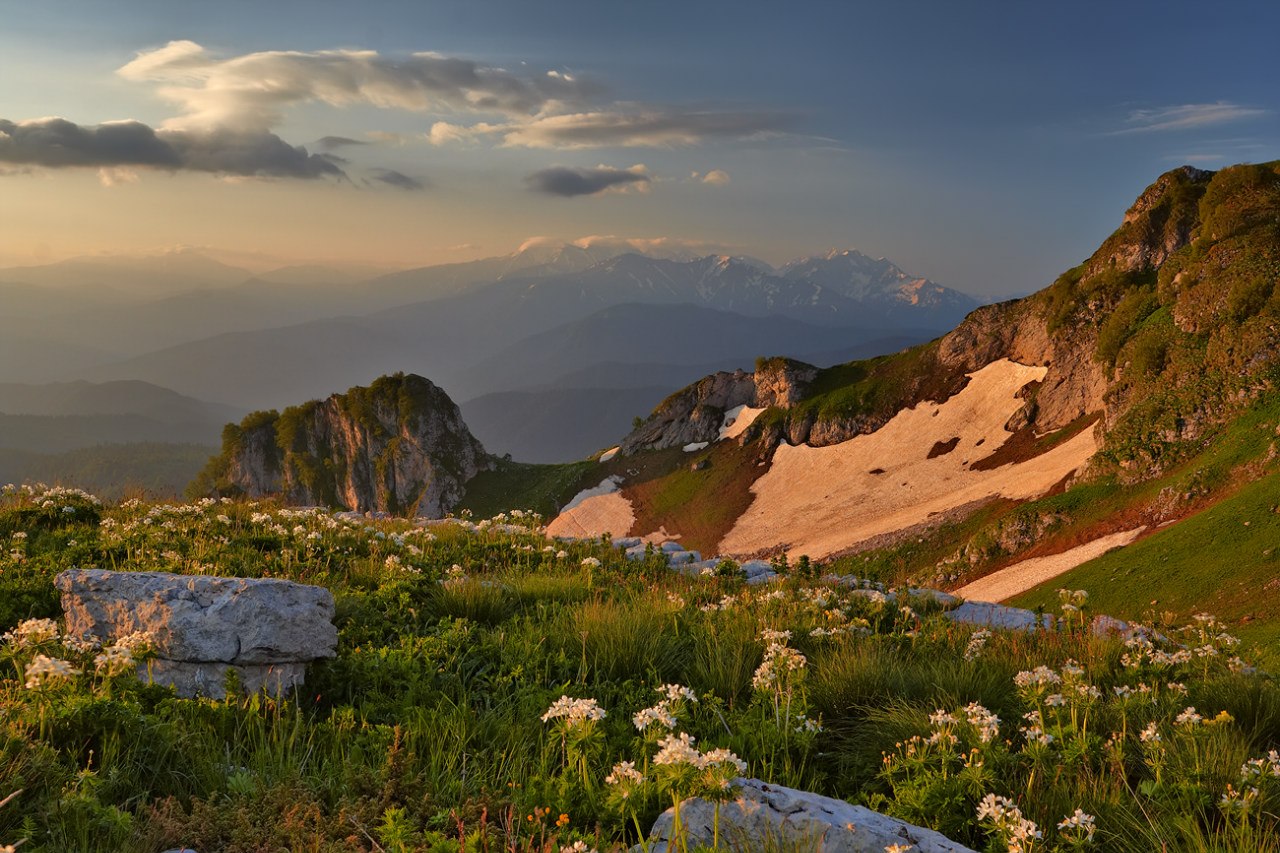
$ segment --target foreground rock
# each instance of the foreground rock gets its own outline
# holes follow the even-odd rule
[[[281,580],[178,575],[156,572],[118,572],[99,570],[69,570],[58,575],[54,584],[61,591],[67,634],[82,640],[92,640],[106,645],[120,637],[136,632],[151,634],[159,657],[140,668],[139,675],[174,688],[180,696],[223,696],[227,673],[234,671],[245,691],[279,693],[303,683],[306,662],[335,656],[337,641],[333,597],[327,589]]]
[[[732,849],[801,849],[815,853],[882,853],[891,845],[906,845],[912,853],[976,853],[972,849],[951,841],[943,835],[843,801],[752,779],[735,779],[736,797],[719,806],[720,843]],[[715,809],[713,802],[695,797],[681,803],[680,818],[688,848],[713,844]],[[674,816],[670,808],[657,819],[651,833],[650,853],[668,853]]]

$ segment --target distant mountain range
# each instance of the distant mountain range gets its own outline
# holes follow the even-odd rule
[[[0,297],[13,307],[0,320],[0,382],[138,381],[240,410],[269,409],[367,382],[379,375],[405,370],[431,376],[459,401],[531,389],[573,391],[636,388],[673,390],[708,370],[751,366],[759,353],[787,355],[822,364],[893,351],[944,333],[979,303],[964,294],[907,274],[890,262],[848,250],[796,261],[777,269],[751,257],[695,254],[678,246],[638,252],[626,241],[597,240],[585,245],[533,243],[510,255],[375,275],[359,269],[298,266],[258,274],[188,251],[141,259],[80,259],[46,266],[0,269]],[[595,450],[585,444],[565,445],[564,435],[616,435],[617,417],[587,402],[591,395],[565,394],[557,398],[562,430],[540,448],[521,438],[516,444],[534,459]],[[513,434],[482,416],[476,430],[495,436]],[[70,403],[59,414],[92,414]],[[52,414],[20,407],[9,414]],[[498,438],[494,452],[507,452]]]

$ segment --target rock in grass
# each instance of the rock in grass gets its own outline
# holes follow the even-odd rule
[[[882,853],[889,845],[907,845],[913,853],[976,853],[972,849],[952,841],[932,830],[922,828],[847,802],[757,780],[744,778],[735,780],[736,796],[719,806],[719,842],[730,849],[801,849],[818,853]],[[714,802],[694,797],[681,803],[680,818],[688,849],[713,844],[715,813]],[[670,808],[659,817],[652,828],[648,853],[669,853],[674,816]]]
[[[1033,611],[986,602],[966,601],[957,607],[946,612],[944,616],[952,621],[979,626],[1012,630],[1033,631],[1039,628],[1052,628],[1055,624],[1053,615],[1047,614],[1038,614]]]
[[[207,695],[220,697],[228,670],[234,668],[245,690],[284,691],[302,682],[305,662],[335,656],[337,641],[333,596],[324,588],[275,579],[231,578],[151,572],[119,572],[100,570],[68,570],[58,575],[54,583],[61,592],[68,634],[82,640],[95,640],[105,645],[122,636],[136,632],[151,634],[159,658],[143,671],[158,683],[175,686],[180,696]]]

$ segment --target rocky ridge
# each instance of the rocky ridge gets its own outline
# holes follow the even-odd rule
[[[459,409],[443,390],[421,376],[396,374],[327,398],[276,412],[255,413],[224,430],[222,454],[211,461],[195,490],[205,494],[261,496],[278,495],[291,504],[339,507],[354,511],[378,511],[441,518],[463,498],[465,484],[477,473],[493,465],[491,459],[463,421]]]

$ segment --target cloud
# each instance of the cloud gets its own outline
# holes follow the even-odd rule
[[[621,191],[628,189],[646,190],[651,181],[645,166],[639,164],[628,169],[618,169],[606,166],[587,168],[554,167],[541,170],[526,177],[526,181],[531,190],[561,197],[571,197],[597,194],[612,190]]]
[[[791,117],[780,113],[762,112],[693,112],[673,110],[651,110],[635,113],[603,111],[542,116],[525,121],[494,124],[482,122],[469,126],[436,121],[426,138],[434,144],[469,141],[487,137],[500,137],[502,146],[517,147],[568,149],[602,147],[670,147],[696,144],[712,139],[734,139],[753,138],[781,131],[793,121]]]
[[[731,181],[730,176],[726,171],[718,169],[712,169],[705,173],[692,172],[691,178],[702,183],[717,186],[728,185]]]
[[[130,183],[137,183],[141,177],[135,169],[124,167],[102,167],[97,171],[101,185],[108,188]]]
[[[61,118],[43,118],[17,122],[0,119],[0,163],[49,168],[89,167],[103,169],[149,168],[171,171],[195,171],[235,177],[344,178],[345,173],[330,155],[310,154],[305,148],[292,146],[272,133],[223,130],[198,131],[156,130],[136,120],[109,122],[94,126],[83,126]]]
[[[316,101],[339,107],[360,104],[412,111],[446,111],[513,116],[535,115],[580,103],[598,88],[567,74],[514,73],[502,68],[432,52],[415,53],[399,60],[366,50],[294,51],[265,51],[223,58],[190,41],[173,41],[161,48],[143,51],[116,72],[125,79],[158,84],[158,95],[180,107],[183,116],[167,121],[165,127],[228,127],[260,131],[278,125],[287,106]]]
[[[1132,111],[1126,120],[1127,127],[1112,132],[1112,135],[1197,129],[1266,115],[1270,111],[1221,101],[1211,103],[1187,104]]]
[[[369,142],[341,136],[325,136],[316,141],[316,146],[327,151],[331,151],[350,146],[362,146],[370,144]]]
[[[429,186],[426,182],[392,169],[376,168],[369,170],[370,180],[400,189],[413,191],[424,190]]]

